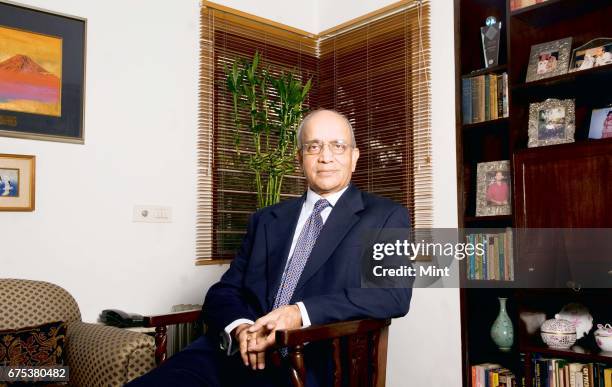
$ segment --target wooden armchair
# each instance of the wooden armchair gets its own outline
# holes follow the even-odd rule
[[[385,385],[386,373],[388,330],[391,320],[384,320],[366,319],[342,322],[290,330],[281,330],[276,332],[276,341],[277,347],[287,347],[291,378],[293,387],[305,387],[306,371],[303,352],[305,343],[311,343],[321,341],[331,341],[334,369],[333,382],[334,387],[346,385],[355,386],[381,387]],[[155,337],[156,350],[155,358],[158,365],[166,360],[167,326],[176,324],[197,322],[200,317],[201,309],[145,317],[145,327],[155,327],[156,332]],[[276,355],[276,364],[280,364],[280,357]]]

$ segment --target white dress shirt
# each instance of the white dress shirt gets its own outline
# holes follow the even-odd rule
[[[287,270],[289,262],[295,249],[299,236],[307,220],[313,212],[315,203],[323,197],[308,188],[306,199],[303,204],[293,237],[283,274]],[[234,347],[231,334],[231,332],[238,326],[245,323],[254,324],[253,320],[242,318],[234,321],[224,328],[227,355],[231,355],[239,349]],[[348,186],[340,191],[331,194],[325,198],[331,205],[322,210],[321,215],[324,225],[333,208],[341,196],[346,190]],[[301,314],[302,323],[302,327],[307,327],[311,325],[307,310],[302,302],[296,302]]]

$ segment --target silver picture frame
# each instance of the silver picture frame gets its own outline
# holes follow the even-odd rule
[[[574,142],[575,128],[575,99],[560,100],[556,99],[548,99],[544,101],[530,104],[529,108],[528,141],[528,147],[537,147]]]
[[[571,54],[572,38],[571,37],[563,39],[534,45],[531,48],[526,77],[526,82],[530,82],[566,74],[568,71]]]
[[[509,215],[512,213],[511,204],[512,190],[510,164],[510,160],[503,160],[499,161],[477,163],[477,184],[476,207],[476,217],[487,216]]]

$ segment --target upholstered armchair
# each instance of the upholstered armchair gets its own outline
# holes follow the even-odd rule
[[[70,294],[59,286],[46,282],[16,279],[0,279],[0,331],[15,330],[27,327],[32,327],[51,322],[62,321],[67,323],[66,338],[64,351],[70,372],[70,386],[122,386],[129,381],[147,372],[155,366],[155,346],[153,338],[144,334],[107,326],[82,322],[78,305]]]

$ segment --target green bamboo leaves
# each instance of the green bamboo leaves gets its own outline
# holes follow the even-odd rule
[[[283,178],[294,171],[297,151],[297,129],[306,111],[304,104],[312,85],[312,78],[303,84],[301,79],[292,72],[282,72],[278,75],[273,75],[269,69],[260,68],[260,56],[257,51],[251,61],[240,59],[235,61],[230,69],[226,68],[226,87],[232,97],[233,105],[233,118],[235,126],[235,144],[238,157],[245,157],[250,170],[254,171],[257,194],[257,207],[262,208],[279,202]],[[239,153],[240,134],[247,125],[253,141],[254,153],[245,156]]]

